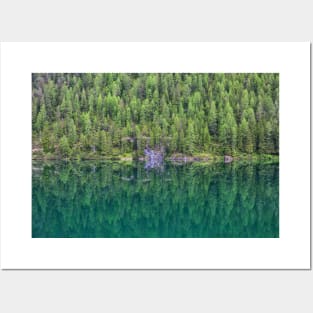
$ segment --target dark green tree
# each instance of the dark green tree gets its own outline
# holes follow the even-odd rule
[[[60,152],[63,158],[64,157],[69,157],[71,155],[71,151],[67,137],[64,134],[63,136],[60,140],[59,146]]]

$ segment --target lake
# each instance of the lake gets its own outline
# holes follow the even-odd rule
[[[33,161],[32,180],[32,238],[192,238],[272,238],[279,237],[279,164],[245,163],[234,162],[230,164],[217,163],[209,164],[198,162],[182,164],[165,163],[162,167],[152,168],[145,166],[144,162],[132,162],[126,163],[103,161],[85,161],[75,162],[53,161],[46,163],[39,161]]]

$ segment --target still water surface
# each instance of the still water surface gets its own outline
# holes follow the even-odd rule
[[[166,164],[161,168],[146,168],[143,162],[126,164],[110,162],[102,162],[82,161],[78,163],[56,162],[45,163],[33,161],[32,182],[32,238],[80,238],[84,237],[93,238],[150,238],[154,237],[169,238],[186,237],[209,238],[238,238],[279,237],[279,164],[214,164],[192,163],[180,165]]]

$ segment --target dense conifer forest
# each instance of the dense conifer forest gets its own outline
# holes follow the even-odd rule
[[[279,155],[279,74],[267,73],[221,74],[187,73],[104,73],[100,74],[88,73],[63,73],[32,74],[32,128],[33,158],[41,159],[66,158],[78,159],[107,158],[141,158],[146,145],[154,149],[164,148],[166,156],[181,155],[189,156],[204,155],[212,156],[227,155],[237,156],[246,155]]]

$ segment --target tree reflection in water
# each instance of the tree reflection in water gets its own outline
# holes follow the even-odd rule
[[[279,237],[279,164],[216,164],[190,163],[180,165],[164,164],[164,169],[149,167],[146,171],[144,163],[120,164],[122,163],[84,161],[79,163],[54,162],[47,164],[33,163],[32,208],[32,237],[132,237],[202,237],[206,238],[221,237]]]

